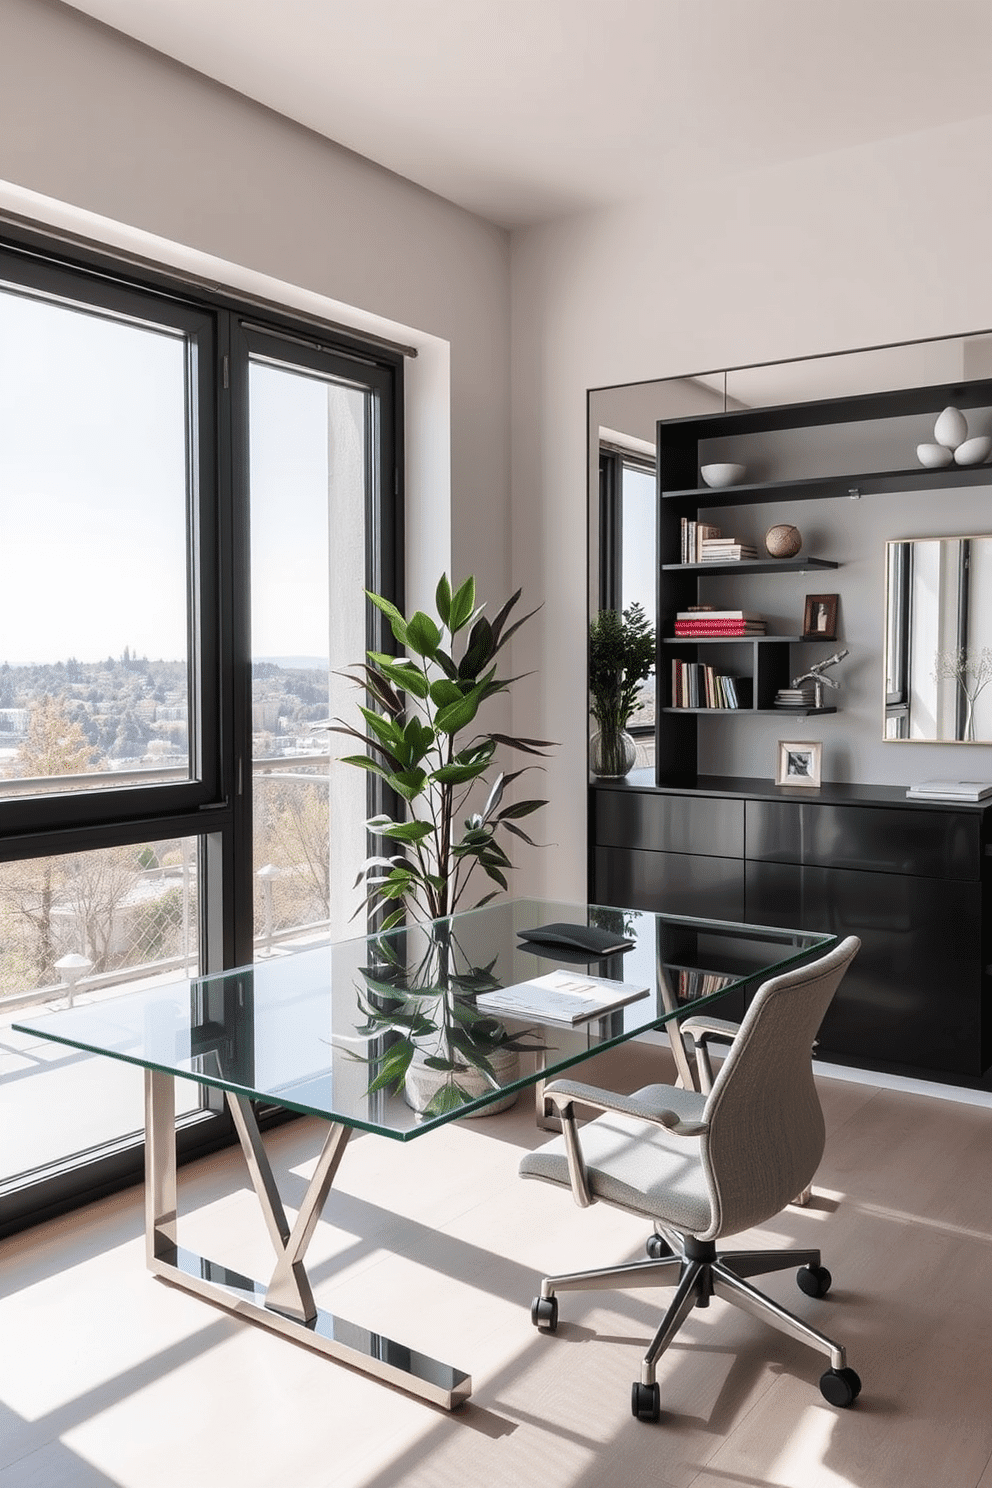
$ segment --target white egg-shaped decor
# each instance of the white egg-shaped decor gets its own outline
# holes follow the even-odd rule
[[[966,419],[960,410],[949,406],[940,414],[935,423],[934,436],[937,443],[953,450],[967,439],[968,432]]]
[[[771,557],[779,559],[792,558],[798,554],[802,546],[802,536],[798,529],[790,524],[777,524],[770,527],[765,534],[765,547]]]
[[[986,436],[978,436],[966,440],[955,449],[953,458],[956,463],[963,466],[980,464],[987,458],[992,450],[992,437]]]
[[[954,451],[944,445],[937,443],[922,443],[917,446],[916,452],[920,464],[928,468],[940,468],[950,465],[955,457]]]

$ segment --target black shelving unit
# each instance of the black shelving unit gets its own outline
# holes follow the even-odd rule
[[[724,562],[682,563],[681,520],[695,520],[701,510],[827,498],[841,499],[992,483],[992,465],[858,471],[712,488],[700,483],[701,446],[711,440],[752,436],[759,450],[761,434],[837,425],[839,448],[843,448],[842,426],[920,416],[919,442],[928,438],[928,422],[948,405],[965,409],[992,405],[992,378],[809,402],[657,421],[659,598],[657,621],[656,781],[660,785],[691,785],[697,762],[697,719],[768,714],[804,716],[804,710],[774,708],[777,689],[787,685],[793,670],[790,649],[801,637],[675,637],[675,614],[697,603],[699,577],[721,575],[822,573],[839,567],[833,560],[805,554],[782,560],[765,557]],[[673,707],[671,696],[671,657],[697,662],[713,644],[752,647],[750,653],[741,653],[740,676],[749,673],[753,681],[751,706],[738,709]],[[808,713],[831,714],[838,710],[826,706]]]

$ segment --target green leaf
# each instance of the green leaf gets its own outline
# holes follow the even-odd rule
[[[435,717],[435,728],[441,733],[452,735],[468,725],[476,716],[480,702],[479,689],[476,687],[457,701],[439,710]]]
[[[407,646],[418,654],[431,659],[436,652],[441,639],[441,633],[431,618],[421,611],[417,611],[411,618],[407,625]]]
[[[460,700],[464,695],[463,690],[455,681],[445,678],[434,681],[431,685],[429,691],[431,700],[437,708],[442,708]]]
[[[366,589],[366,597],[389,619],[394,636],[401,645],[407,645],[407,623],[399,610],[388,600]]]
[[[428,681],[422,669],[408,659],[396,659],[377,653],[369,652],[370,658],[381,673],[396,686],[420,699],[426,698],[428,691]]]
[[[392,822],[374,829],[375,835],[407,843],[419,843],[432,835],[434,829],[430,823],[421,821]]]
[[[387,775],[386,780],[401,797],[408,801],[412,801],[422,793],[427,780],[427,774],[420,768],[412,768],[398,772],[394,772]]]
[[[447,1083],[437,1091],[424,1111],[424,1116],[439,1116],[447,1114],[470,1102],[473,1098],[470,1094],[453,1083]]]
[[[468,646],[459,667],[459,678],[463,680],[474,680],[491,659],[495,649],[493,642],[491,628],[487,619],[483,615],[474,625],[471,632]]]
[[[450,621],[451,601],[452,597],[450,585],[447,575],[443,573],[437,585],[435,597],[436,608],[443,624],[448,627]]]
[[[384,1055],[378,1072],[369,1085],[366,1093],[370,1094],[378,1090],[388,1088],[397,1089],[406,1074],[414,1053],[414,1045],[407,1040],[394,1044]]]
[[[450,680],[457,680],[458,674],[458,670],[450,656],[439,647],[432,658],[432,659],[441,669]]]
[[[533,739],[517,738],[497,733],[493,733],[489,736],[504,747],[513,748],[531,754],[542,754],[546,749],[556,747],[555,742]]]
[[[453,764],[443,766],[431,773],[430,780],[442,784],[459,784],[468,782],[481,776],[488,767],[488,762],[481,762],[475,765],[467,765]]]
[[[452,596],[448,626],[449,630],[453,634],[462,629],[471,617],[475,609],[476,597],[475,577],[470,575]]]
[[[341,762],[370,771],[384,778],[388,777],[388,772],[386,768],[377,762],[365,756],[341,756]]]
[[[500,608],[492,622],[492,631],[494,642],[499,650],[500,637],[503,627],[509,614],[521,596],[522,591],[519,587],[512,596]]]
[[[530,814],[547,804],[547,800],[529,800],[518,802],[504,808],[497,816],[496,821],[504,821],[521,818]]]
[[[537,846],[533,839],[525,832],[511,822],[507,821],[502,824],[506,830],[530,846]]]

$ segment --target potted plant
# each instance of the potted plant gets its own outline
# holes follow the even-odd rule
[[[370,650],[353,679],[367,691],[367,705],[359,706],[365,730],[337,721],[337,731],[359,740],[364,752],[344,757],[345,763],[380,776],[407,805],[405,817],[376,816],[366,824],[381,850],[365,862],[356,881],[367,889],[362,907],[380,914],[382,932],[411,919],[436,923],[416,970],[399,965],[392,937],[372,942],[376,965],[366,972],[368,1025],[397,1035],[369,1089],[400,1085],[417,1054],[444,1078],[430,1111],[469,1099],[463,1073],[471,1066],[493,1083],[491,1057],[497,1048],[513,1042],[491,1018],[482,1019],[470,1005],[472,994],[484,989],[477,967],[456,971],[450,927],[445,924],[481,875],[497,886],[476,901],[481,906],[506,887],[511,861],[499,838],[506,834],[534,846],[519,822],[547,803],[539,798],[504,803],[506,789],[532,766],[494,775],[478,810],[470,810],[470,797],[486,783],[499,747],[542,758],[552,746],[548,741],[507,735],[480,727],[478,712],[488,699],[509,689],[515,679],[498,675],[496,657],[529,615],[510,623],[519,590],[489,620],[477,604],[474,576],[453,588],[443,574],[434,595],[437,619],[419,610],[408,619],[386,598],[368,591],[368,598],[385,615],[404,656]]]
[[[633,603],[620,614],[614,610],[599,611],[589,626],[589,687],[592,713],[599,727],[591,742],[591,761],[593,772],[600,776],[613,777],[626,775],[633,765],[637,750],[626,726],[637,705],[640,684],[650,676],[655,664],[656,637],[639,604]]]

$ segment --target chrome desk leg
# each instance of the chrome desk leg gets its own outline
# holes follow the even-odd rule
[[[303,1260],[350,1136],[350,1128],[331,1124],[295,1222],[289,1225],[250,1102],[230,1093],[228,1101],[245,1155],[252,1183],[276,1253],[275,1269],[267,1286],[218,1263],[179,1247],[177,1240],[173,1077],[150,1071],[145,1076],[146,1110],[146,1256],[150,1271],[220,1307],[253,1320],[293,1340],[449,1410],[458,1407],[471,1393],[471,1376],[372,1331],[325,1312],[315,1304]]]

